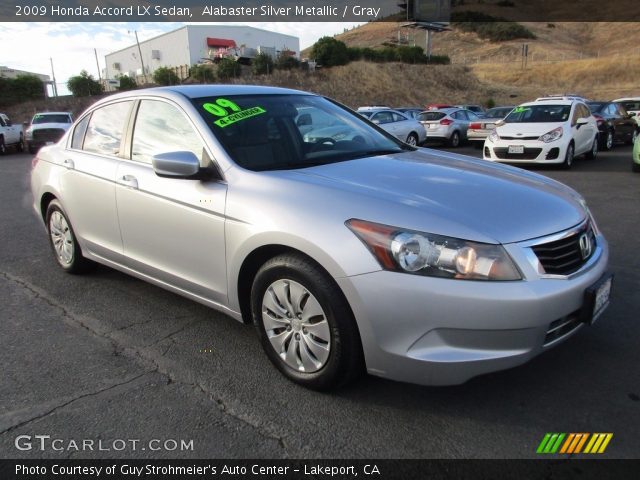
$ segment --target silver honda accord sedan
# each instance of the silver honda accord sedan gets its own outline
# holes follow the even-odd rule
[[[537,174],[462,156],[409,146],[347,108],[327,98],[299,91],[265,87],[212,85],[157,88],[112,95],[91,106],[56,145],[43,148],[34,159],[31,180],[35,211],[44,222],[57,263],[69,273],[85,272],[97,262],[122,271],[226,313],[238,321],[254,324],[268,358],[286,377],[309,388],[328,389],[351,381],[364,371],[391,379],[428,385],[456,385],[478,375],[520,365],[596,321],[608,304],[612,278],[607,272],[608,246],[581,196],[572,189]],[[313,118],[331,116],[345,134],[341,137],[313,135]]]

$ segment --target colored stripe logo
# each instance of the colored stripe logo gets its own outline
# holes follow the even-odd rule
[[[538,447],[535,453],[542,454],[578,454],[582,453],[587,454],[600,454],[604,453],[613,436],[613,433],[546,433]]]

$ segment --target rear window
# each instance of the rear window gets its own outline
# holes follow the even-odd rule
[[[441,112],[424,112],[419,115],[419,121],[436,121],[441,119],[445,117],[446,115],[445,113]]]
[[[593,112],[599,112],[608,104],[601,102],[592,102],[588,104],[590,111]]]

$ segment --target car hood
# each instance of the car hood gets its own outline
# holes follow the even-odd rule
[[[510,123],[497,127],[498,136],[512,136],[516,137],[520,135],[525,136],[541,136],[552,130],[561,126],[561,123]]]
[[[519,169],[453,154],[442,154],[424,149],[416,151],[349,161],[289,172],[298,178],[381,200],[378,218],[363,218],[367,220],[388,223],[395,226],[493,243],[511,243],[535,238],[565,230],[583,221],[587,215],[580,196],[568,187],[551,179]]]
[[[33,131],[41,129],[62,129],[66,131],[70,128],[71,124],[67,123],[39,123],[30,126],[29,128],[32,132]]]

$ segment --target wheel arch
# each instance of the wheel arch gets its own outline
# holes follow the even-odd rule
[[[252,285],[256,275],[261,267],[270,259],[283,254],[297,254],[303,256],[327,274],[330,279],[334,278],[328,270],[317,260],[307,253],[291,246],[282,244],[265,244],[254,249],[245,257],[240,268],[236,281],[236,291],[238,303],[243,323],[252,324],[250,300]],[[353,316],[353,310],[345,294],[340,287],[337,282],[333,282],[337,292],[342,295]]]

